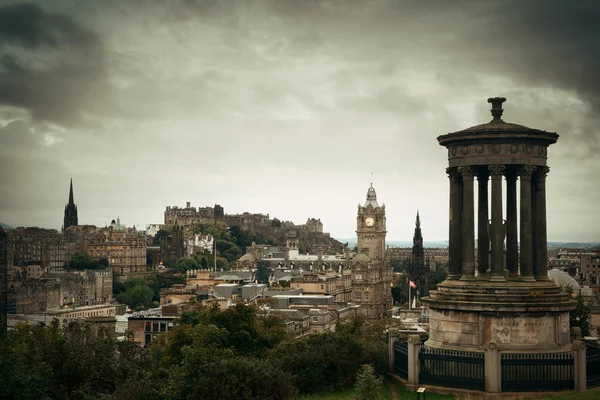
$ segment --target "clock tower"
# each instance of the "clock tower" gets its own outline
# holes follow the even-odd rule
[[[359,254],[365,251],[371,260],[383,260],[385,257],[385,249],[386,227],[385,204],[378,206],[377,198],[375,190],[372,185],[368,190],[364,206],[358,205],[357,224],[357,246]]]

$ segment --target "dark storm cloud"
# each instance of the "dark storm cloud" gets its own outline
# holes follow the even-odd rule
[[[84,46],[97,45],[98,39],[92,34],[64,15],[45,12],[39,5],[28,3],[0,6],[0,42],[14,42],[29,48],[36,48],[41,46],[60,47],[66,45]]]
[[[36,120],[55,122],[64,125],[72,125],[80,121],[101,89],[106,74],[104,50],[97,36],[67,16],[55,13],[47,12],[37,5],[26,3],[0,7],[0,104],[28,109]]]

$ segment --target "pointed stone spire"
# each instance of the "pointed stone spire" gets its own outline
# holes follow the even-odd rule
[[[413,238],[413,243],[412,254],[414,261],[420,265],[422,264],[424,255],[423,244],[423,239],[421,229],[421,223],[420,218],[418,210],[417,212],[414,235]]]
[[[63,230],[65,230],[71,226],[78,226],[78,216],[77,207],[74,201],[73,183],[71,177],[69,195],[69,199],[68,203],[65,207],[64,214],[63,226]]]
[[[69,201],[68,205],[74,205],[74,201],[73,186],[72,178],[71,177],[70,184]]]

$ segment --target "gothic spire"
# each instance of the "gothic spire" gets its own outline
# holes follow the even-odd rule
[[[68,205],[74,205],[73,185],[72,179],[71,177],[70,184],[69,201]]]
[[[73,186],[72,177],[70,183],[69,197],[69,201],[65,208],[64,212],[63,229],[64,230],[71,226],[78,226],[78,220],[77,207],[74,202]]]
[[[422,264],[424,251],[423,248],[423,239],[420,224],[421,226],[420,218],[418,210],[417,212],[414,235],[413,238],[413,244],[412,253],[413,257],[417,263]]]

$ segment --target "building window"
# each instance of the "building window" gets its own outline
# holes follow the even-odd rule
[[[318,317],[314,317],[313,315],[312,320],[312,322],[318,322]]]
[[[153,332],[158,332],[159,330],[159,326],[158,321],[153,321]]]
[[[150,332],[151,330],[151,323],[150,321],[146,321],[145,324],[145,330],[146,332]]]
[[[324,285],[321,285],[321,289],[324,289]]]
[[[166,330],[166,322],[160,322],[160,330],[161,332],[165,332]]]

